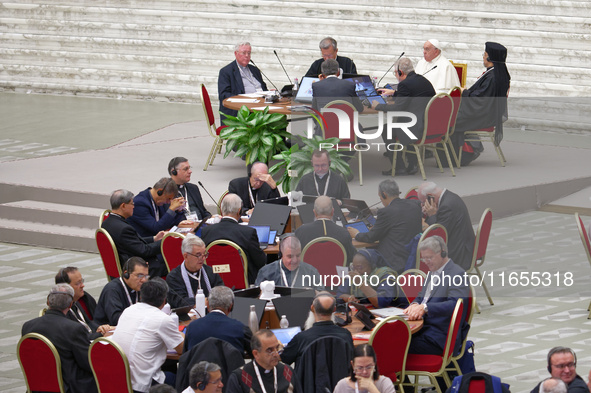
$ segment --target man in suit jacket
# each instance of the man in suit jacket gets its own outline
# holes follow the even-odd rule
[[[242,201],[242,208],[240,214],[251,214],[257,202],[263,200],[280,197],[280,193],[273,178],[268,172],[268,166],[260,162],[256,162],[247,167],[248,176],[231,180],[228,187],[228,191],[239,196]]]
[[[321,80],[312,84],[313,96],[313,107],[318,110],[322,108],[332,101],[340,99],[347,101],[353,104],[358,112],[363,112],[363,106],[355,91],[355,84],[350,81],[339,79],[339,65],[337,61],[332,59],[328,59],[323,62],[321,67],[322,71],[320,78]]]
[[[74,290],[70,285],[63,283],[54,286],[49,293],[47,300],[48,309],[45,315],[26,322],[22,328],[22,335],[30,333],[37,333],[43,335],[55,346],[60,357],[64,386],[67,392],[82,393],[92,393],[98,391],[88,359],[88,352],[90,342],[88,332],[81,324],[70,320],[66,316],[74,299]]]
[[[221,69],[218,78],[218,92],[220,103],[219,107],[221,112],[235,117],[238,111],[229,109],[223,106],[223,100],[232,96],[247,93],[253,93],[257,91],[266,91],[267,87],[258,68],[253,65],[249,64],[251,57],[251,45],[247,42],[236,44],[234,53],[236,60]],[[222,115],[222,122],[224,120]]]
[[[404,111],[413,113],[417,119],[416,124],[408,129],[413,134],[415,138],[413,138],[401,129],[396,129],[392,139],[388,138],[386,133],[381,134],[385,143],[390,143],[397,139],[400,144],[405,145],[418,141],[422,137],[424,128],[424,113],[429,101],[436,93],[431,83],[424,77],[415,73],[412,62],[408,57],[403,57],[398,61],[396,66],[395,75],[399,82],[396,91],[388,89],[381,89],[378,91],[384,95],[393,95],[394,104],[380,104],[376,101],[372,102],[372,107],[379,111],[393,112],[394,111]],[[400,160],[397,164],[397,175],[408,173],[413,175],[417,170],[417,159],[415,155],[411,154],[407,157],[409,162],[409,167],[405,168],[402,159],[402,155],[398,154]],[[400,123],[405,123],[410,121],[409,117],[399,118]],[[382,172],[385,175],[391,175],[391,169]]]
[[[211,214],[204,206],[201,194],[197,185],[190,183],[192,172],[192,168],[187,159],[183,157],[174,157],[169,163],[168,168],[168,172],[175,183],[178,187],[178,192],[177,197],[183,197],[185,202],[184,209],[184,213],[193,212],[197,212],[197,219],[201,220],[209,218]]]
[[[332,221],[334,210],[331,198],[324,196],[320,196],[315,200],[314,207],[314,213],[316,221],[301,226],[296,230],[295,234],[301,242],[301,247],[304,248],[311,241],[320,237],[328,237],[333,238],[341,243],[345,249],[347,262],[349,264],[356,252],[356,250],[352,243],[351,237],[348,231],[344,228],[339,226]]]
[[[222,239],[232,241],[242,248],[246,255],[248,260],[248,278],[249,284],[253,284],[257,276],[259,269],[265,265],[267,259],[265,253],[260,249],[258,236],[255,229],[247,226],[239,225],[238,222],[242,206],[242,202],[239,196],[235,194],[230,193],[226,195],[221,204],[222,218],[219,223],[205,227],[202,232],[202,239],[208,245],[216,240]]]
[[[404,311],[409,320],[417,320],[422,318],[424,322],[423,327],[419,332],[413,335],[408,353],[439,355],[443,353],[450,321],[458,299],[464,298],[464,307],[459,330],[455,345],[455,354],[461,345],[463,339],[466,335],[469,327],[464,321],[464,317],[468,310],[468,299],[470,292],[464,270],[453,262],[447,255],[447,248],[442,238],[438,236],[432,236],[423,241],[419,247],[421,259],[429,268],[429,274],[418,297]],[[440,279],[433,279],[436,275]]]
[[[132,217],[134,210],[133,193],[127,190],[120,189],[113,192],[110,199],[111,207],[112,211],[107,219],[103,221],[102,226],[109,234],[112,238],[116,246],[120,262],[123,265],[131,256],[139,256],[150,264],[150,276],[156,276],[166,274],[166,269],[162,259],[160,246],[161,240],[165,233],[162,231],[153,236],[141,237],[133,227],[127,222],[127,218]]]
[[[423,206],[423,211],[428,217],[425,222],[425,225],[440,224],[446,228],[448,236],[447,242],[449,250],[449,257],[465,270],[470,269],[474,248],[475,236],[468,210],[463,200],[456,194],[446,189],[442,189],[432,182],[424,182],[419,186],[418,197]]]
[[[305,75],[308,77],[318,77],[322,73],[321,66],[324,60],[331,59],[337,61],[339,67],[343,73],[357,74],[356,65],[350,58],[336,55],[338,54],[337,41],[331,37],[325,37],[319,44],[322,58],[314,61]]]
[[[396,182],[392,179],[386,179],[379,184],[378,193],[384,208],[378,211],[377,218],[374,226],[367,233],[360,233],[357,229],[348,228],[349,232],[357,241],[371,243],[379,241],[377,249],[392,269],[401,274],[404,268],[410,252],[404,247],[422,230],[421,225],[422,214],[420,205],[417,201],[399,198],[400,191]]]

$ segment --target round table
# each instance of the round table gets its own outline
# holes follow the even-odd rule
[[[259,98],[245,97],[247,96],[238,95],[236,96],[230,97],[224,100],[223,104],[226,108],[234,110],[240,110],[244,106],[248,107],[251,111],[255,108],[263,108],[259,110],[262,110],[266,107],[270,107],[269,112],[272,113],[277,113],[281,114],[290,115],[291,113],[292,100],[289,98],[283,97],[278,101],[274,103],[266,103],[264,97]],[[258,100],[254,103],[232,102],[231,99],[245,99]]]

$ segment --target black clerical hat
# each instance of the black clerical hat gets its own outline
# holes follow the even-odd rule
[[[486,42],[485,46],[485,50],[491,62],[505,62],[507,55],[507,51],[506,47],[498,43],[494,42]]]

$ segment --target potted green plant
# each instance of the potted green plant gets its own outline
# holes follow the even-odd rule
[[[268,107],[261,111],[250,111],[246,106],[242,106],[235,117],[227,114],[224,123],[227,127],[223,128],[220,133],[220,138],[227,141],[226,146],[225,159],[235,148],[235,157],[240,157],[244,156],[247,165],[258,161],[269,163],[274,155],[281,151],[287,150],[285,139],[292,137],[286,130],[288,124],[286,115],[282,114],[274,114],[268,113]]]
[[[321,144],[329,144],[336,145],[340,142],[339,138],[322,139],[323,138],[315,134],[312,139],[295,137],[301,142],[297,143],[292,137],[292,145],[289,150],[281,151],[272,158],[280,161],[269,169],[269,172],[272,176],[281,172],[281,176],[277,183],[282,186],[283,193],[287,193],[294,188],[301,177],[308,173],[314,171],[311,162],[312,154],[314,150],[320,150]],[[344,159],[344,155],[335,149],[328,149],[330,160],[330,170],[341,174],[346,177],[351,174],[350,166]]]

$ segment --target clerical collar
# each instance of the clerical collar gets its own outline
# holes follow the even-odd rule
[[[315,174],[319,179],[323,179],[328,173],[328,172],[325,173],[320,175],[320,174],[315,173]]]
[[[229,216],[224,216],[221,218],[225,219],[229,219],[234,221],[238,223],[238,220],[236,218]]]
[[[437,62],[441,56],[441,52],[439,55],[434,58],[434,59],[429,62],[426,62],[430,64]]]
[[[273,369],[268,370],[264,368],[255,361],[257,360],[253,360],[254,363],[256,367],[257,367],[266,374],[267,374],[273,371]]]

